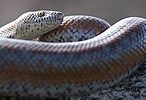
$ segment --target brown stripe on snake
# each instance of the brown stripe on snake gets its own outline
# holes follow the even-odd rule
[[[0,38],[0,59],[4,59],[0,64],[0,92],[9,95],[18,95],[22,96],[37,95],[53,97],[61,96],[74,95],[88,94],[102,88],[107,88],[115,84],[125,77],[127,76],[137,69],[139,64],[144,60],[146,53],[146,46],[145,42],[146,36],[146,20],[142,18],[135,17],[132,17],[121,20],[102,33],[95,37],[84,41],[79,41],[80,39],[75,42],[71,42],[61,41],[67,43],[50,43],[33,41],[12,39]],[[66,27],[68,24],[63,24],[58,28],[59,32],[56,31],[56,29],[44,35],[52,38],[51,33],[55,35],[59,36],[59,33],[63,33],[62,31],[67,30],[66,28],[70,29],[73,27]],[[70,17],[68,21],[62,23],[75,22],[69,20],[75,20],[74,17]],[[90,31],[94,36],[97,30],[93,28]],[[88,23],[89,19],[85,18],[83,22]],[[84,24],[80,24],[80,28],[84,28]],[[77,19],[83,18],[88,16],[81,16]],[[79,34],[83,34],[80,29]],[[61,34],[65,36],[67,33]],[[41,38],[45,41],[46,38]],[[95,17],[89,17],[95,19]],[[60,30],[59,28],[64,28]],[[101,21],[101,23],[105,21]],[[105,26],[109,26],[108,24]]]
[[[43,82],[44,80],[49,84],[61,84],[66,82],[66,79],[69,83],[80,84],[86,84],[90,82],[97,81],[104,82],[105,80],[107,81],[111,81],[113,78],[118,77],[125,72],[130,69],[131,69],[130,66],[134,66],[134,64],[139,62],[143,60],[143,57],[138,57],[138,55],[142,55],[138,52],[140,51],[136,51],[133,53],[137,55],[127,54],[123,55],[121,60],[120,58],[118,61],[119,62],[123,62],[123,60],[123,59],[125,60],[124,62],[127,63],[129,63],[124,67],[126,68],[123,68],[123,64],[112,61],[108,63],[110,64],[104,68],[104,66],[103,65],[103,69],[98,69],[98,71],[96,67],[91,68],[87,66],[82,66],[84,67],[76,70],[78,72],[74,72],[74,70],[68,69],[62,72],[58,70],[51,68],[51,66],[47,66],[50,67],[46,70],[42,72],[34,72],[27,69],[29,68],[24,68],[27,66],[20,66],[22,67],[21,69],[17,68],[18,66],[14,64],[10,64],[6,70],[4,70],[0,71],[1,74],[0,79],[1,79],[0,81],[1,83],[5,81],[6,80],[10,82],[11,82],[14,77],[20,84],[23,84],[24,80],[28,80],[34,87],[36,83],[35,79]],[[41,64],[37,64],[37,67],[40,67],[40,70],[42,66]],[[57,70],[55,72],[51,71],[53,70]],[[107,74],[104,73],[106,72]],[[134,61],[135,63],[133,63]]]

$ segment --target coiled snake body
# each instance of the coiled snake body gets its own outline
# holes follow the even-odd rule
[[[7,95],[20,95],[24,96],[31,95],[39,95],[55,97],[55,96],[68,95],[83,94],[90,93],[96,91],[101,88],[106,88],[115,84],[138,68],[138,65],[144,60],[146,52],[145,53],[146,47],[146,20],[138,17],[134,17],[126,18],[118,22],[109,28],[109,24],[102,20],[94,17],[88,16],[71,16],[65,17],[62,23],[63,15],[61,12],[53,11],[46,11],[42,11],[30,12],[24,14],[14,21],[0,29],[0,48],[0,92]],[[36,39],[40,41],[55,42],[66,42],[64,43],[50,43],[33,41],[23,40],[19,40],[20,38],[25,39]],[[18,38],[16,39],[8,39],[10,38]],[[47,34],[40,35],[44,33]]]

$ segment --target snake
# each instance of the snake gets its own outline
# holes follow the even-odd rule
[[[111,26],[105,21],[101,19],[92,16],[82,15],[76,15],[64,16],[63,12],[57,11],[40,10],[38,11],[32,11],[24,13],[15,20],[7,24],[0,28],[0,90],[0,94],[7,95],[18,96],[47,96],[51,97],[68,96],[87,94],[92,93],[101,89],[110,87],[116,84],[136,70],[143,61],[144,61],[146,53],[146,19],[139,17],[131,17],[125,18],[117,22]]]

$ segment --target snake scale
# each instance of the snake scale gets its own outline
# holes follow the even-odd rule
[[[110,27],[108,23],[101,19],[95,17],[80,15],[68,16],[64,17],[63,13],[58,11],[52,11],[43,10],[30,12],[25,13],[15,20],[4,26],[0,30],[0,73],[0,93],[6,95],[14,95],[27,96],[36,95],[54,97],[65,95],[65,96],[85,94],[91,93],[103,88],[107,88],[119,82],[120,80],[129,75],[138,68],[138,65],[141,64],[145,57],[146,53],[146,19],[137,17],[131,17],[121,20]],[[31,41],[36,40],[38,41]]]

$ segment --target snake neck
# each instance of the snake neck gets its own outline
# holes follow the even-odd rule
[[[16,31],[17,23],[14,21],[6,25],[1,27],[0,30],[0,37],[5,38],[14,38],[16,33],[18,32],[16,32],[17,30]]]

